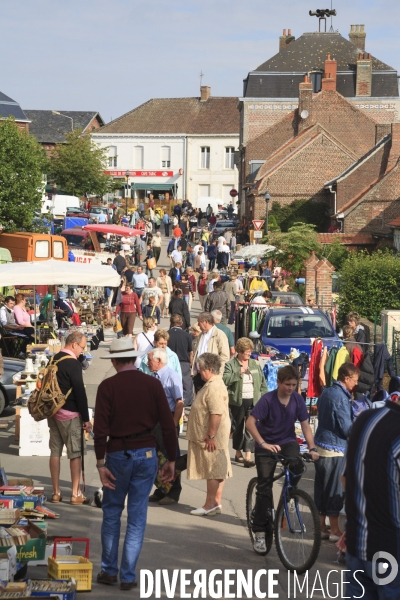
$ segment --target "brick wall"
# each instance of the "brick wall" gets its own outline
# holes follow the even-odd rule
[[[390,139],[388,142],[381,147],[373,154],[342,180],[337,183],[337,211],[340,211],[343,206],[385,173],[390,149]]]
[[[315,296],[316,277],[315,267],[319,260],[313,251],[311,257],[305,261],[306,278],[305,291],[305,297],[311,296]]]
[[[359,59],[357,61],[356,84],[356,96],[362,96],[364,97],[371,96],[372,80],[372,62],[370,54],[365,53],[359,55]]]
[[[315,266],[315,276],[316,296],[318,305],[325,309],[331,308],[332,303],[332,272],[335,270],[332,264],[325,258],[322,258]]]

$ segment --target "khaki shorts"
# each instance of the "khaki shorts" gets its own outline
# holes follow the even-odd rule
[[[80,458],[82,454],[82,421],[81,417],[76,417],[70,420],[64,421],[57,420],[53,417],[48,419],[48,423],[50,431],[49,447],[51,452],[51,457],[61,457],[64,445],[66,446],[68,459]],[[83,443],[84,453],[86,455],[86,443],[84,439]]]

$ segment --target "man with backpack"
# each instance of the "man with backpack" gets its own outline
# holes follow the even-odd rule
[[[70,461],[70,466],[72,485],[72,491],[69,504],[75,505],[88,504],[89,500],[82,493],[80,489],[80,480],[82,469],[82,462],[83,456],[86,452],[84,436],[84,430],[89,433],[92,429],[92,425],[89,419],[88,404],[84,383],[81,364],[78,359],[84,352],[86,345],[86,338],[81,332],[75,331],[66,338],[65,346],[62,351],[56,354],[47,369],[53,369],[53,377],[55,372],[59,388],[66,399],[65,404],[51,417],[47,419],[50,431],[50,470],[53,487],[51,502],[59,503],[62,499],[59,483],[60,473],[60,461],[64,445],[67,449],[67,456]]]

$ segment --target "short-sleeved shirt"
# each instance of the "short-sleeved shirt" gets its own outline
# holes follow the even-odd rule
[[[149,287],[148,287],[143,290],[142,297],[142,305],[145,306],[149,303],[149,298],[151,297],[155,297],[156,299],[156,303],[157,305],[159,301],[163,294],[162,295],[162,290],[157,286],[151,288]]]
[[[308,420],[308,414],[305,402],[302,396],[296,392],[292,393],[288,404],[286,407],[279,401],[276,389],[262,396],[250,414],[257,420],[257,428],[261,436],[267,443],[280,445],[291,442],[296,440],[294,425],[296,421],[304,422]],[[256,442],[256,447],[260,447]]]
[[[148,283],[148,278],[146,274],[144,273],[135,273],[133,276],[132,280],[133,280],[134,287],[140,289],[140,288],[144,288]]]
[[[190,334],[184,331],[179,327],[171,327],[169,330],[169,334],[168,347],[176,353],[178,357],[180,362],[189,362],[189,356],[192,351],[192,338]]]
[[[176,411],[175,410],[177,400],[182,399],[183,396],[182,379],[174,370],[167,366],[162,367],[154,376],[160,380],[166,394],[169,406],[172,412]]]

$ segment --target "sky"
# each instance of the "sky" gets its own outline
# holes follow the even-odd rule
[[[107,123],[154,97],[188,97],[199,96],[200,72],[204,72],[203,85],[211,86],[211,94],[215,96],[241,96],[244,80],[249,72],[277,53],[279,37],[284,29],[290,29],[297,39],[303,32],[318,31],[318,19],[308,16],[308,11],[331,6],[328,1],[323,5],[303,0],[250,0],[96,0],[15,0],[11,2],[1,0],[0,37],[0,91],[19,102],[23,109],[73,110],[98,111]],[[334,0],[333,5],[338,14],[333,20],[333,27],[347,38],[351,24],[364,24],[367,35],[366,50],[400,72],[400,4],[394,0]]]

